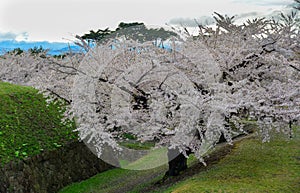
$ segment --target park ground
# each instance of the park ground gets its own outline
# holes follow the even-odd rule
[[[91,193],[128,192],[132,193],[145,192],[167,193],[171,192],[184,193],[219,192],[276,192],[293,193],[300,192],[300,132],[294,127],[294,135],[292,139],[287,136],[283,136],[277,133],[272,134],[272,138],[270,142],[262,143],[261,138],[254,134],[250,136],[240,138],[235,141],[234,145],[221,144],[206,158],[207,166],[204,166],[193,157],[189,158],[189,168],[178,176],[165,179],[164,175],[167,169],[167,164],[151,170],[140,171],[128,170],[117,168],[97,175],[83,182],[73,184],[63,189],[60,193]]]
[[[229,145],[225,143],[219,145],[206,158],[207,167],[200,163],[192,155],[188,161],[189,168],[176,177],[165,178],[164,175],[168,168],[167,164],[161,166],[150,170],[144,170],[140,171],[117,168],[104,172],[84,181],[72,184],[66,187],[59,192],[64,193],[104,193],[129,192],[133,193],[144,192],[182,192],[191,193],[195,192],[199,193],[204,192],[274,192],[295,193],[300,192],[300,126],[294,126],[293,131],[293,137],[284,136],[280,133],[272,133],[271,142],[263,143],[259,135],[253,134],[236,139],[233,145]],[[0,124],[1,128],[0,133],[0,156],[1,164],[17,159],[38,154],[42,152],[46,149],[52,150],[58,148],[68,141],[76,139],[76,135],[72,131],[74,127],[71,121],[66,125],[61,125],[59,113],[63,110],[56,104],[47,105],[41,95],[35,90],[29,87],[25,87],[17,86],[6,83],[0,83]],[[144,164],[151,164],[161,161],[156,157],[161,155],[159,150],[154,152],[127,166],[127,168]]]

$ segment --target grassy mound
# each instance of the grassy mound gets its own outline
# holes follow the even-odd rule
[[[0,165],[16,159],[24,158],[28,156],[35,155],[45,150],[52,150],[65,144],[66,142],[77,138],[77,134],[71,131],[75,128],[74,122],[70,121],[66,123],[61,123],[61,120],[64,109],[59,104],[50,103],[52,104],[47,104],[42,94],[38,94],[38,91],[30,87],[19,86],[6,83],[0,82]]]

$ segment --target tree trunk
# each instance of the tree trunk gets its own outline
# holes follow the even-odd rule
[[[187,169],[187,159],[182,153],[181,154],[177,148],[175,149],[168,149],[168,161],[169,169],[166,173],[165,176],[176,176],[180,174],[180,172],[185,171],[183,170]],[[222,143],[227,141],[226,140],[223,133],[222,133],[218,142],[218,143]],[[188,156],[189,155],[192,153],[190,150],[186,152]]]
[[[178,149],[168,149],[168,159],[169,169],[166,173],[166,176],[176,176],[180,174],[180,172],[186,169],[187,169],[187,158],[181,153],[180,153]]]

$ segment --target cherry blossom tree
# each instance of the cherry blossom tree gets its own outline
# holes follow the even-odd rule
[[[34,54],[30,52],[26,52],[18,53],[10,52],[0,57],[0,80],[16,84],[27,86],[32,86],[38,89],[46,95],[53,96],[48,100],[52,100],[58,98],[69,104],[71,103],[72,97],[70,92],[72,87],[74,77],[78,72],[78,67],[84,55],[82,54],[71,54],[64,58],[57,58],[47,55],[46,51]]]
[[[118,160],[128,156],[133,156],[135,160],[149,152],[132,150],[120,145],[124,133],[129,133],[141,142],[154,142],[156,147],[168,147],[169,164],[172,159],[184,156],[181,162],[170,165],[169,175],[176,175],[186,167],[185,158],[192,152],[201,162],[205,163],[203,156],[218,143],[222,136],[230,144],[235,136],[247,132],[244,127],[243,119],[252,120],[256,122],[264,142],[270,140],[272,130],[280,131],[293,137],[292,124],[299,124],[300,114],[300,72],[299,25],[296,12],[289,15],[281,14],[281,20],[255,19],[240,25],[234,23],[234,18],[215,13],[216,29],[199,25],[199,36],[178,36],[168,39],[170,49],[166,50],[155,46],[151,41],[141,43],[123,38],[113,39],[90,49],[82,38],[78,43],[83,45],[88,52],[84,55],[71,55],[63,60],[24,53],[18,55],[8,54],[1,57],[0,80],[37,87],[48,94],[66,101],[70,107],[70,115],[75,118],[80,138],[101,158],[117,166]],[[145,169],[155,166],[144,166]]]
[[[121,133],[130,133],[136,136],[140,141],[155,141],[158,145],[165,145],[171,150],[176,150],[170,160],[180,153],[186,156],[193,151],[199,160],[203,162],[203,156],[208,150],[216,145],[222,135],[230,143],[233,137],[245,132],[242,119],[256,120],[264,141],[270,140],[270,132],[274,129],[292,136],[292,125],[299,120],[299,46],[299,33],[295,13],[286,16],[282,14],[280,21],[261,19],[248,20],[244,25],[233,24],[233,19],[216,13],[217,29],[199,26],[200,34],[196,37],[187,37],[184,41],[173,39],[171,51],[162,50],[149,43],[140,44],[132,41],[112,43],[118,49],[112,50],[106,45],[101,45],[90,52],[82,62],[81,71],[89,69],[88,76],[80,74],[75,81],[76,88],[73,96],[76,96],[73,109],[78,118],[80,137],[93,145],[100,157],[106,144],[116,151],[123,149],[117,143]],[[178,173],[173,171],[171,175]]]

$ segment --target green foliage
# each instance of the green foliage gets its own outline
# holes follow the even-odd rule
[[[153,142],[154,143],[150,142],[146,142],[142,143],[135,141],[131,140],[131,141],[120,142],[119,144],[130,149],[141,150],[148,150],[155,146],[155,143]]]
[[[119,24],[116,30],[117,31],[127,28],[132,27],[144,26],[144,23],[135,22],[131,23],[126,23],[123,22],[119,23]]]
[[[132,140],[136,140],[137,139],[136,136],[132,135],[134,134],[127,133],[123,133],[122,136],[123,138]]]
[[[118,142],[119,144],[120,145],[130,149],[141,150],[148,150],[154,147],[155,145],[155,143],[151,141],[144,142],[142,143],[139,141],[138,141],[136,136],[130,133],[122,133],[121,138],[123,139]]]
[[[75,129],[75,122],[68,120],[64,123],[61,122],[64,110],[60,102],[47,104],[42,94],[38,94],[38,91],[30,87],[17,86],[7,83],[0,82],[0,164],[3,164],[13,160],[39,154],[40,153],[45,150],[52,150],[60,147],[70,140],[77,139],[77,134],[72,131]]]
[[[47,50],[43,49],[41,45],[40,47],[37,47],[31,48],[27,51],[32,55],[38,56],[42,58],[46,58],[46,56]]]
[[[24,51],[20,48],[17,48],[13,49],[13,50],[8,52],[8,54],[21,55]]]
[[[58,55],[53,55],[53,58],[59,59],[63,59],[68,55],[64,54],[60,54]]]
[[[28,51],[32,54],[37,54],[41,53],[45,51],[42,47],[43,46],[37,47],[35,46],[34,48],[30,48]]]
[[[99,29],[96,32],[92,30],[91,29],[89,33],[85,34],[82,36],[80,37],[86,40],[92,40],[97,42],[101,42],[102,41],[113,32],[107,28],[103,30]]]

